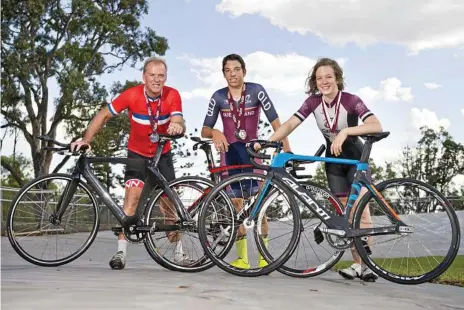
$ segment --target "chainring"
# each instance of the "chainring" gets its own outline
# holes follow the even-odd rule
[[[147,232],[140,232],[132,233],[125,229],[123,229],[123,233],[125,238],[129,243],[136,244],[142,243],[145,240]]]
[[[325,233],[323,233],[325,236],[325,238],[330,246],[338,250],[345,250],[351,247],[353,239],[351,238],[349,239],[336,236]]]

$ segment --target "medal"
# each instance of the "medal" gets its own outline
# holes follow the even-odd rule
[[[334,108],[335,108],[335,114],[332,120],[331,118],[330,118],[326,109],[326,105],[322,96],[322,106],[325,118],[327,122],[327,124],[329,128],[329,141],[332,142],[334,141],[337,135],[336,131],[338,122],[338,118],[340,109],[340,103],[342,91],[339,91],[338,99],[336,104]]]
[[[150,135],[149,133],[149,138],[152,143],[157,143],[159,140],[159,135],[157,132],[158,122],[159,116],[161,109],[161,104],[162,90],[160,95],[157,100],[158,100],[157,112],[156,113],[155,120],[154,118],[150,100],[145,89],[144,94],[145,92],[147,110],[148,110],[150,124],[152,129],[152,133]]]
[[[246,130],[244,129],[245,115],[245,92],[246,86],[244,83],[241,96],[239,100],[238,106],[236,109],[235,103],[231,94],[229,90],[228,94],[228,98],[229,106],[232,116],[233,121],[235,125],[235,131],[234,133],[237,139],[242,140],[246,140],[247,136]]]
[[[152,133],[150,136],[150,141],[153,143],[157,143],[159,141],[159,137],[158,133]]]
[[[237,130],[235,131],[235,135],[238,139],[243,140],[245,140],[247,138],[247,134],[245,130],[241,129],[242,130]]]
[[[329,135],[329,141],[332,142],[334,141],[337,136],[338,135],[334,132],[330,132]]]

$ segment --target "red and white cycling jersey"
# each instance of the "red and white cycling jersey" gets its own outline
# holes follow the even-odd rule
[[[178,91],[172,87],[164,86],[161,97],[153,98],[147,97],[145,93],[145,88],[143,84],[131,88],[123,92],[108,105],[109,110],[114,116],[128,108],[130,123],[130,131],[128,145],[128,149],[136,153],[146,157],[152,157],[157,149],[158,143],[152,143],[149,138],[152,130],[147,104],[147,99],[151,106],[153,119],[156,123],[156,113],[161,98],[161,108],[158,123],[157,132],[161,134],[167,134],[167,130],[169,126],[171,116],[179,115],[183,116],[182,109],[182,103],[180,95]],[[171,143],[167,142],[163,149],[163,154],[171,150]]]

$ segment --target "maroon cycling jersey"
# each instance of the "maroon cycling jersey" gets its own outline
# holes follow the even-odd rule
[[[366,106],[362,100],[358,96],[345,92],[340,91],[330,104],[326,104],[325,113],[322,104],[323,99],[321,94],[315,95],[308,97],[298,111],[294,115],[303,122],[312,112],[316,120],[317,125],[326,140],[327,144],[326,156],[334,157],[330,153],[330,133],[329,124],[326,118],[326,113],[332,123],[333,121],[336,125],[335,130],[336,134],[345,128],[358,126],[358,118],[364,122],[370,116],[374,115]],[[360,139],[354,136],[348,136],[343,146],[343,151],[340,157],[355,159],[359,159],[362,151],[363,145]],[[338,118],[334,119],[336,114],[337,102],[339,101]]]
[[[217,90],[213,95],[210,100],[206,116],[204,120],[203,127],[214,128],[219,114],[221,117],[224,129],[224,135],[229,143],[241,142],[245,143],[258,137],[258,127],[261,109],[263,110],[269,122],[271,123],[279,117],[270,98],[263,86],[257,83],[245,82],[246,86],[245,99],[245,129],[248,136],[244,141],[238,141],[234,134],[235,130],[235,124],[232,117],[228,100],[228,89],[227,87]],[[238,106],[238,101],[235,101],[236,106]]]

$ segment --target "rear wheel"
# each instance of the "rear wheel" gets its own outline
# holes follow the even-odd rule
[[[303,278],[317,276],[329,270],[340,260],[344,253],[344,248],[340,245],[344,244],[336,236],[320,233],[318,234],[314,232],[315,228],[325,226],[320,219],[311,212],[302,202],[295,198],[300,209],[301,225],[302,223],[301,235],[295,251],[288,261],[277,270],[288,276]],[[334,213],[341,216],[343,213],[343,207],[339,199],[328,190],[316,184],[306,181],[300,183],[318,202]],[[264,205],[271,203],[277,193],[275,192],[267,196],[263,204]]]
[[[411,179],[391,179],[375,186],[388,204],[396,213],[410,231],[398,232],[394,234],[354,238],[356,248],[366,265],[380,276],[390,281],[402,284],[420,284],[434,279],[446,271],[457,255],[460,244],[460,226],[455,212],[449,201],[434,188],[423,182]],[[369,191],[361,200],[355,214],[353,224],[354,228],[360,228],[363,223],[375,228],[394,226],[400,222],[381,206],[379,197],[374,197]],[[363,239],[367,241],[369,247],[364,246]],[[369,214],[371,219],[369,224]]]
[[[152,258],[160,265],[170,270],[185,272],[200,272],[210,268],[215,265],[204,253],[203,249],[200,244],[197,227],[175,231],[165,232],[158,231],[147,235],[145,242],[145,247]],[[169,183],[169,187],[178,195],[183,204],[183,206],[190,214],[197,224],[198,220],[199,211],[207,193],[211,190],[213,184],[210,180],[199,177],[182,177]],[[158,223],[167,224],[172,224],[178,222],[178,216],[177,212],[163,190],[157,190],[147,205],[145,211],[145,225],[151,226]]]

